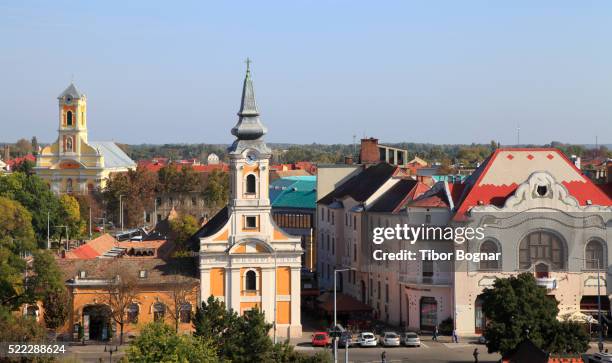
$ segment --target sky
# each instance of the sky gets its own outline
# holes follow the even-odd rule
[[[57,97],[72,81],[87,95],[89,139],[133,143],[232,143],[231,128],[236,122],[246,58],[253,59],[251,67],[262,122],[269,128],[266,141],[294,143],[351,143],[354,137],[378,137],[382,142],[485,143],[495,139],[505,145],[515,145],[519,126],[521,143],[545,144],[553,140],[572,143],[612,143],[612,1],[308,1],[140,1],[0,1],[0,143],[35,136],[42,142],[52,142],[57,136],[58,118]]]

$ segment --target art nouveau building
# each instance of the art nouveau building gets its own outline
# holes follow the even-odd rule
[[[279,337],[301,337],[300,306],[300,274],[302,249],[300,245],[300,239],[286,234],[273,222],[269,197],[269,162],[271,151],[263,140],[266,129],[260,121],[254,94],[250,71],[248,67],[244,82],[238,124],[231,130],[236,139],[229,149],[230,165],[230,186],[231,192],[229,205],[212,218],[196,235],[200,242],[201,299],[205,301],[210,295],[223,300],[229,308],[240,313],[253,308],[263,311],[268,322],[276,323],[274,330]]]
[[[413,330],[430,330],[447,318],[453,318],[459,335],[481,334],[485,321],[478,297],[498,277],[505,277],[523,272],[533,273],[541,285],[560,302],[560,316],[577,312],[595,315],[597,296],[597,265],[600,269],[604,315],[610,316],[609,296],[612,292],[607,284],[610,250],[608,244],[612,230],[612,200],[587,178],[558,149],[498,149],[463,183],[451,184],[441,181],[431,188],[402,177],[382,177],[367,169],[344,183],[318,202],[317,216],[321,233],[318,253],[320,278],[326,287],[331,287],[331,281],[326,265],[331,264],[329,269],[350,267],[356,270],[349,273],[349,284],[344,283],[343,292],[371,305],[378,319]],[[372,244],[372,230],[377,227],[389,227],[397,224],[463,227],[484,227],[485,239],[457,244],[451,241],[417,241],[414,245],[392,239],[378,245]],[[501,252],[502,260],[474,263],[439,261],[374,261],[371,255],[374,248],[386,251],[433,249],[443,252]],[[335,246],[327,248],[327,234]],[[367,198],[359,194],[367,190]],[[368,168],[383,168],[379,165]]]
[[[36,174],[49,182],[52,190],[56,193],[70,193],[81,194],[90,192],[98,188],[103,188],[110,174],[114,172],[124,172],[137,166],[114,142],[104,142],[88,141],[87,120],[87,100],[85,95],[78,91],[75,85],[71,83],[68,88],[58,96],[59,112],[58,138],[56,142],[43,148],[37,157],[35,169]]]

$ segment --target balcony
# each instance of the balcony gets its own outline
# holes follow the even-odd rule
[[[400,272],[399,277],[400,284],[413,285],[439,286],[441,287],[448,286],[452,285],[452,278],[451,274],[440,274],[432,276],[427,276],[408,274],[401,274]]]

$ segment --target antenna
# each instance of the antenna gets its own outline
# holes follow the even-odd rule
[[[520,124],[521,123],[517,124],[517,146],[521,145],[520,144]]]

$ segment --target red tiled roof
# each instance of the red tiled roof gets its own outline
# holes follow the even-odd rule
[[[28,154],[23,157],[19,157],[15,158],[5,161],[6,164],[12,169],[17,165],[18,165],[25,161],[36,162],[36,158],[33,154]]]
[[[583,175],[575,166],[560,150],[553,148],[499,148],[464,182],[464,190],[457,206],[454,220],[463,220],[471,207],[481,204],[488,205],[503,206],[508,197],[514,193],[519,184],[523,183],[531,173],[538,171],[547,171],[559,182],[565,186],[570,194],[584,207],[589,199],[593,205],[612,206],[612,200],[588,178]],[[454,199],[459,192],[452,192]]]
[[[118,241],[113,237],[109,234],[104,234],[66,253],[65,258],[70,259],[87,259],[96,258],[102,255],[106,252],[110,250],[114,247],[118,245]]]

